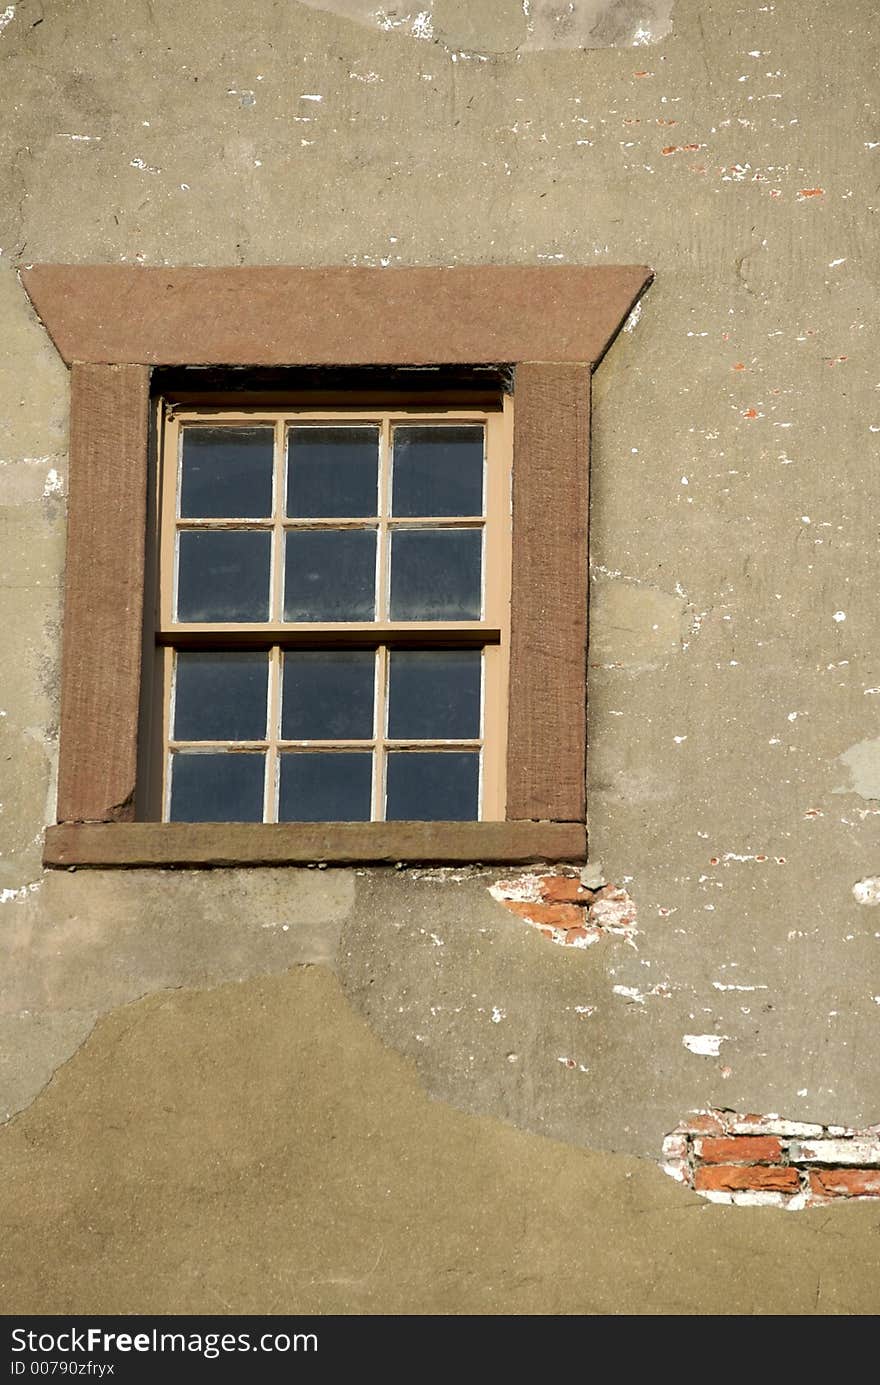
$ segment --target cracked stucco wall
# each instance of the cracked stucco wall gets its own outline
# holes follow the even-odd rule
[[[860,1127],[880,1119],[880,923],[852,886],[880,872],[880,669],[876,590],[877,292],[873,230],[880,123],[872,106],[874,5],[852,0],[844,15],[792,0],[733,9],[721,0],[574,6],[566,34],[553,6],[433,4],[428,28],[365,21],[366,5],[251,3],[232,27],[228,3],[121,0],[22,0],[3,11],[0,209],[0,774],[0,1115],[26,1107],[107,1012],[156,991],[275,976],[308,962],[331,969],[376,1036],[414,1062],[424,1089],[456,1107],[576,1144],[657,1158],[663,1136],[692,1108],[727,1107]],[[589,799],[592,852],[638,904],[638,950],[611,938],[585,951],[550,947],[488,895],[499,871],[40,872],[40,838],[53,807],[66,483],[66,374],[22,293],[14,270],[28,261],[231,264],[651,263],[657,280],[594,377]]]

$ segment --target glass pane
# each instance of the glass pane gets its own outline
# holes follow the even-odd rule
[[[180,490],[180,516],[188,518],[264,518],[272,515],[274,430],[270,427],[252,428],[226,426],[222,427],[191,427],[183,429]]]
[[[265,652],[179,652],[176,657],[174,720],[173,738],[177,740],[262,740],[266,737],[267,709],[268,657]]]
[[[477,819],[479,787],[479,752],[414,752],[392,751],[387,755],[386,820],[464,821]]]
[[[483,484],[484,428],[480,426],[428,426],[395,428],[393,454],[393,514],[397,516],[469,516],[483,514]]]
[[[374,426],[361,427],[292,427],[288,433],[287,514],[292,517],[316,518],[372,516],[377,515],[379,428]]]
[[[286,740],[365,739],[373,736],[374,710],[375,651],[354,651],[307,651],[287,652],[284,657],[281,736]]]
[[[258,822],[263,820],[265,754],[252,752],[216,752],[204,753],[180,752],[172,755],[172,766],[170,820],[174,821],[197,822]]]
[[[270,536],[267,532],[227,531],[182,531],[179,536],[177,619],[183,622],[241,622],[266,621],[269,617]]]
[[[480,529],[466,530],[413,530],[394,531],[391,543],[391,595],[390,612],[392,620],[477,620],[481,614],[482,533]]]
[[[376,530],[336,530],[288,532],[286,538],[284,620],[289,621],[371,621],[375,616],[375,590]]]
[[[389,657],[389,700],[388,735],[392,738],[469,739],[479,737],[481,713],[481,650],[439,650],[435,651],[391,651]]]
[[[369,821],[371,813],[372,752],[284,752],[281,757],[279,820],[284,822],[299,821]]]

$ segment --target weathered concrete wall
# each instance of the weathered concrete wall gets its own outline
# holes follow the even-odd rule
[[[0,13],[0,629],[0,950],[0,1116],[38,1103],[0,1136],[0,1157],[15,1160],[21,1120],[63,1120],[77,1082],[109,1082],[107,1120],[125,1073],[100,1066],[100,1031],[43,1097],[37,1095],[103,1016],[150,994],[187,986],[259,1016],[269,980],[307,962],[337,972],[359,1061],[369,1066],[376,1039],[412,1060],[423,1090],[458,1110],[582,1147],[658,1159],[662,1138],[691,1108],[727,1107],[858,1126],[880,1120],[880,913],[854,885],[880,873],[880,616],[876,595],[878,395],[876,249],[871,235],[880,153],[873,4],[861,0],[826,9],[794,0],[738,7],[716,0],[574,6],[567,39],[549,6],[434,4],[365,23],[362,5],[227,2],[21,0]],[[588,949],[556,948],[488,895],[500,871],[40,872],[40,833],[53,814],[66,463],[66,375],[15,277],[19,264],[52,261],[231,264],[651,263],[657,280],[595,375],[589,793],[592,852],[638,906],[636,948],[611,937]],[[184,1039],[163,1061],[180,1101],[169,1120],[185,1144],[188,1094],[202,1078]],[[336,1073],[301,1075],[298,1102],[319,1108]],[[320,1016],[288,1007],[291,1042],[305,1042]],[[648,1202],[690,1198],[652,1172]],[[878,1219],[865,1203],[845,1211],[847,1228]],[[354,1118],[344,1126],[350,1157],[365,1158]],[[775,1215],[706,1207],[714,1218]],[[612,1162],[621,1199],[631,1165]],[[179,1022],[201,1032],[196,1002]],[[71,1306],[62,1287],[42,1305]]]

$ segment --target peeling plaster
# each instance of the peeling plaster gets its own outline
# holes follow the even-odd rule
[[[854,792],[866,800],[880,799],[880,737],[860,741],[850,747],[838,757],[839,762],[844,765],[849,775],[850,783],[832,790],[836,793]]]
[[[670,592],[613,571],[607,572],[594,565],[591,587],[591,629],[590,664],[610,668],[623,668],[634,674],[657,670],[674,656],[687,650],[691,640],[699,632],[705,613],[698,613],[682,590]]]
[[[424,6],[376,5],[374,0],[300,0],[306,7],[356,22],[385,33],[441,45],[454,60],[513,52],[638,47],[659,43],[671,33],[674,0],[499,0],[483,7],[438,0]]]
[[[725,1035],[705,1034],[699,1035],[685,1034],[682,1039],[683,1045],[692,1053],[699,1056],[719,1057],[721,1043],[730,1036]]]
[[[866,878],[854,884],[852,892],[857,902],[864,905],[873,906],[880,905],[880,876]]]

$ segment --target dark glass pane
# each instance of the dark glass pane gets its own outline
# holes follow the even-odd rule
[[[483,514],[483,481],[484,429],[480,426],[440,426],[398,427],[394,429],[393,470],[393,515],[400,516],[466,516]]]
[[[227,531],[182,531],[179,536],[177,619],[183,622],[237,622],[266,621],[269,615],[270,536],[267,532]]]
[[[376,540],[376,530],[335,530],[288,532],[286,539],[284,616],[285,621],[368,621],[374,619]]]
[[[297,518],[357,517],[377,515],[379,429],[374,426],[361,427],[292,427],[288,433],[287,515]]]
[[[281,756],[279,821],[369,821],[371,814],[372,752],[284,752]]]
[[[263,740],[266,735],[267,709],[268,655],[263,652],[179,652],[176,659],[174,725],[173,738],[177,740]]]
[[[479,752],[391,751],[387,755],[386,820],[464,821],[477,819],[479,786]]]
[[[266,518],[272,515],[274,432],[271,427],[251,428],[227,426],[223,427],[191,427],[183,429],[179,515],[186,518]]]
[[[432,530],[395,530],[391,543],[391,618],[395,620],[478,620],[481,613],[482,534],[480,529]]]
[[[171,820],[191,822],[258,822],[263,820],[265,754],[253,752],[181,753],[172,755]]]
[[[434,651],[391,651],[389,657],[389,701],[388,734],[391,738],[476,739],[480,733],[481,696],[481,650],[438,650]]]
[[[375,653],[371,650],[347,651],[299,651],[286,653],[284,658],[281,738],[288,740],[364,739],[372,737],[374,721],[374,695]]]

